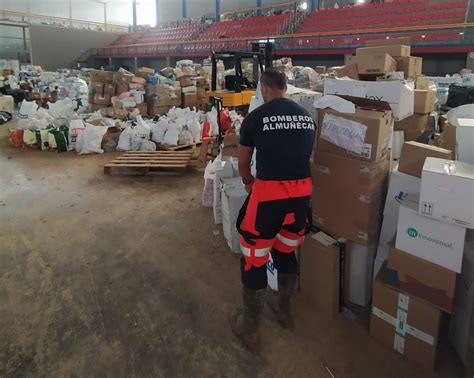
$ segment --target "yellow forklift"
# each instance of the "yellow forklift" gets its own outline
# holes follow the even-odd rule
[[[218,98],[222,102],[222,107],[235,108],[242,108],[245,112],[250,104],[251,98],[256,95],[256,90],[259,78],[259,71],[264,72],[264,68],[272,68],[273,60],[272,54],[273,50],[273,43],[269,42],[264,42],[260,43],[252,43],[252,52],[211,52],[212,71],[211,84],[211,90],[207,93],[211,104],[215,103]],[[228,75],[225,79],[225,90],[217,90],[217,62],[220,60],[228,60],[233,58],[235,70],[235,75]],[[242,71],[242,59],[250,59],[253,63],[253,80],[251,81],[245,78]]]

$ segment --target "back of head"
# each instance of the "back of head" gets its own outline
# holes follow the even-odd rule
[[[282,72],[278,70],[274,69],[268,69],[262,73],[260,80],[262,95],[265,102],[268,102],[274,99],[284,97],[287,89],[287,80],[286,75]]]

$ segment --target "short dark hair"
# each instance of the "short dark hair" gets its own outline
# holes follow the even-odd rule
[[[272,89],[280,90],[284,90],[287,84],[287,78],[285,73],[273,68],[271,68],[264,71],[261,76],[260,81],[262,85],[266,85]]]

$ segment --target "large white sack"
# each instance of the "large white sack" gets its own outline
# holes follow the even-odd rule
[[[82,144],[82,148],[79,154],[88,154],[97,153],[101,154],[105,151],[101,148],[101,144],[103,137],[107,131],[109,127],[101,126],[96,126],[86,123],[86,127],[84,132],[82,134],[83,141]]]
[[[177,145],[178,143],[179,130],[177,126],[174,124],[170,124],[170,125],[163,139],[163,144],[170,145]]]
[[[158,122],[152,126],[152,140],[157,143],[159,144],[163,143],[163,140],[166,132],[168,128],[170,122],[168,118],[166,117],[161,117]]]
[[[77,139],[80,133],[81,135],[85,130],[85,125],[83,121],[84,120],[71,120],[69,126],[69,145],[68,149],[73,152],[76,148]]]
[[[132,128],[128,125],[122,132],[119,137],[118,145],[117,146],[117,150],[125,151],[129,151],[132,147],[132,143],[131,139],[133,132],[132,133]]]
[[[138,116],[137,119],[137,125],[132,131],[132,150],[135,151],[139,151],[143,140],[149,140],[150,138],[151,131],[151,127],[148,123],[143,120],[142,116]]]

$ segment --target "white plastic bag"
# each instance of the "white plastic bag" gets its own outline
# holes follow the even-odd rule
[[[199,122],[199,118],[193,118],[195,119],[189,121],[187,124],[188,129],[189,129],[192,134],[194,142],[198,143],[201,139],[202,130],[201,129],[201,125]]]
[[[205,169],[204,176],[204,185],[202,197],[202,206],[212,208],[214,200],[213,195],[214,197],[214,181],[216,178],[215,170],[215,166],[214,162],[209,161]]]
[[[163,140],[163,144],[176,146],[178,144],[179,128],[174,123],[170,123],[168,128],[164,136]]]
[[[50,115],[56,119],[57,118],[63,118],[67,119],[74,115],[74,106],[72,100],[69,98],[65,98],[65,99],[57,101],[54,103],[48,103],[49,108],[48,111]]]
[[[70,121],[69,130],[69,150],[73,152],[76,148],[77,137],[85,131],[85,126],[83,121],[81,120],[72,120]]]
[[[143,140],[149,140],[150,138],[151,131],[151,127],[148,123],[143,120],[142,116],[138,116],[137,119],[137,125],[132,131],[132,150],[135,151],[139,151]]]
[[[96,126],[86,123],[86,128],[82,135],[83,139],[82,149],[78,154],[86,154],[97,153],[101,154],[104,152],[101,146],[102,139],[109,127],[100,126]]]
[[[210,112],[207,113],[207,119],[210,124],[211,128],[210,127],[211,135],[212,136],[218,135],[219,131],[219,129],[217,119],[217,110],[213,107]]]
[[[178,137],[178,143],[179,145],[183,145],[192,144],[194,140],[194,138],[192,133],[186,126],[179,132]]]
[[[161,117],[157,123],[152,126],[152,140],[159,144],[163,142],[164,137],[169,125],[169,119],[166,117]]]
[[[156,144],[153,142],[149,140],[143,140],[140,147],[140,151],[156,151]]]
[[[33,118],[36,114],[38,107],[36,103],[34,102],[29,102],[25,100],[23,100],[19,111],[18,116],[20,120],[24,120]]]
[[[129,125],[122,132],[119,137],[118,145],[117,146],[117,150],[126,151],[127,151],[131,150],[132,146],[131,138],[132,136],[132,129]]]

